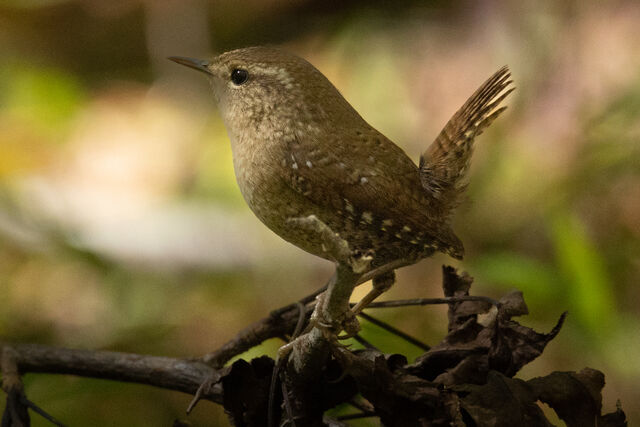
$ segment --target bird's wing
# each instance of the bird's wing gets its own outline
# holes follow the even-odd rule
[[[421,156],[419,166],[422,184],[425,189],[438,204],[443,214],[447,216],[457,203],[459,198],[465,187],[464,178],[469,165],[473,147],[474,138],[482,133],[507,107],[499,105],[514,88],[508,86],[512,83],[509,70],[505,65],[479,87],[479,88],[452,117],[435,140]]]
[[[318,206],[329,208],[343,217],[351,224],[360,224],[361,228],[372,227],[383,232],[386,237],[414,240],[431,244],[436,249],[460,258],[462,249],[459,240],[452,233],[448,233],[448,227],[430,214],[428,200],[422,187],[418,168],[399,147],[372,128],[367,127],[363,132],[356,132],[351,136],[341,136],[339,141],[318,141],[313,136],[298,137],[288,145],[285,155],[286,167],[282,168],[283,177],[289,186]]]

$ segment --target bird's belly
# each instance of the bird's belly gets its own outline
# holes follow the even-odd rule
[[[269,173],[270,168],[263,164],[258,168],[244,168],[239,162],[235,162],[236,178],[241,192],[247,204],[255,215],[270,229],[285,240],[312,254],[325,258],[330,259],[324,251],[318,236],[311,235],[308,231],[291,224],[289,220],[293,218],[302,218],[311,215],[324,216],[309,200],[289,187],[276,173]]]
[[[285,240],[310,253],[327,259],[331,259],[323,249],[323,245],[319,236],[312,234],[307,230],[293,224],[289,220],[296,218],[303,218],[313,215],[319,218],[325,217],[320,210],[310,205],[308,200],[285,185],[276,183],[272,183],[268,185],[244,186],[242,193],[248,205],[255,215],[270,229]]]

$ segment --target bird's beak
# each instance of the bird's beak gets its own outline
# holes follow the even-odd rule
[[[176,56],[167,57],[168,59],[177,63],[194,69],[203,72],[207,74],[212,74],[209,68],[210,62],[205,60],[196,59],[192,58]]]

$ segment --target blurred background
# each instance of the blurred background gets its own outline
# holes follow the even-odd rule
[[[441,255],[400,271],[398,283],[384,298],[440,297],[441,264],[453,264],[476,277],[472,293],[498,297],[515,288],[522,290],[532,313],[520,321],[541,331],[550,330],[563,310],[570,313],[567,324],[541,357],[518,374],[526,379],[556,370],[579,370],[588,366],[605,372],[604,410],[610,412],[619,398],[632,423],[640,418],[640,166],[640,4],[636,0],[503,2],[497,0],[324,2],[275,0],[217,1],[190,0],[3,0],[0,4],[0,336],[3,340],[184,357],[197,356],[217,348],[244,326],[322,286],[333,266],[285,243],[259,223],[245,205],[235,183],[228,140],[203,76],[164,59],[171,55],[206,57],[234,48],[260,44],[275,44],[305,57],[328,76],[365,119],[405,149],[415,161],[452,114],[481,83],[503,64],[510,65],[518,90],[508,99],[509,109],[477,140],[467,200],[456,214],[456,228],[468,251],[464,262],[458,262]],[[70,426],[169,425],[183,414],[191,396],[134,385],[50,375],[26,375],[27,396]],[[446,306],[380,310],[373,313],[433,345],[446,334]],[[421,351],[363,321],[363,336],[385,351],[417,356]],[[195,425],[229,425],[220,407],[203,401],[188,419]],[[243,356],[272,355],[281,342],[271,341]],[[34,415],[34,425],[47,425]]]

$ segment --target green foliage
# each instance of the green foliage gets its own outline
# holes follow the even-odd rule
[[[618,324],[612,285],[611,280],[606,270],[604,261],[594,244],[588,236],[584,226],[577,217],[566,213],[559,212],[552,217],[550,223],[550,235],[555,251],[557,267],[567,294],[567,301],[570,305],[570,311],[574,313],[581,325],[585,327],[593,335],[603,337],[614,327]]]
[[[85,99],[84,91],[73,75],[54,68],[30,66],[23,64],[13,63],[0,66],[0,106],[5,114],[8,114],[21,121],[32,129],[38,130],[41,135],[46,136],[53,134],[59,134],[67,129],[70,122],[75,116]]]
[[[496,252],[482,255],[471,262],[470,269],[476,277],[481,278],[482,282],[494,284],[505,290],[519,289],[527,296],[527,301],[531,312],[534,317],[545,316],[549,313],[548,307],[549,301],[557,301],[554,305],[558,310],[562,310],[558,298],[562,296],[562,282],[557,270],[553,266],[533,258],[514,252]],[[543,310],[541,315],[539,310]]]

